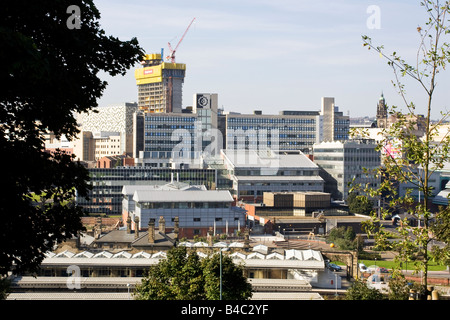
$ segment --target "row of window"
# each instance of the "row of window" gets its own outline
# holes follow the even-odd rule
[[[307,126],[297,127],[287,126],[283,127],[275,126],[268,127],[256,126],[246,126],[228,125],[227,128],[229,130],[245,130],[243,131],[250,130],[257,130],[255,131],[262,130],[267,130],[269,133],[271,130],[284,131],[295,131],[299,132],[304,131],[316,131],[316,127],[314,126]]]
[[[219,208],[229,208],[232,204],[228,202],[143,202],[141,203],[137,203],[136,206],[145,209],[195,209],[208,208],[212,209]]]
[[[178,122],[195,122],[197,119],[197,117],[176,117],[170,116],[172,117],[162,116],[158,116],[146,115],[144,121],[147,122],[169,123]]]
[[[230,123],[284,123],[303,124],[315,124],[317,120],[313,119],[300,119],[278,118],[261,118],[257,117],[259,118],[229,118],[226,120]]]

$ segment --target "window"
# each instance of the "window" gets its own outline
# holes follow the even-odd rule
[[[200,222],[201,220],[201,218],[200,218],[196,217],[198,218],[193,218],[193,221],[196,222]]]

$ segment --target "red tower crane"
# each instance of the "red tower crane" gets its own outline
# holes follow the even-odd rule
[[[170,51],[170,55],[167,56],[166,59],[172,61],[170,62],[175,63],[175,54],[178,47],[182,41],[189,29],[192,24],[196,18],[193,18],[193,19],[185,31],[183,35],[175,48],[176,49],[172,49],[170,42],[168,42],[168,46]]]

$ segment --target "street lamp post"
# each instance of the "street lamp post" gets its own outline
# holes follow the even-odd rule
[[[337,280],[338,282],[337,278],[338,280],[337,275],[335,272],[335,289],[336,287],[335,291],[336,289],[335,296],[338,297],[338,291],[337,293],[338,287],[338,285]]]
[[[222,300],[222,250],[220,250],[220,300]]]

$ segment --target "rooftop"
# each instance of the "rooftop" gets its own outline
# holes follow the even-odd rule
[[[136,190],[134,194],[133,199],[137,202],[233,202],[233,198],[228,190]]]
[[[285,151],[263,150],[258,151],[254,150],[232,150],[226,149],[221,151],[221,152],[226,159],[230,163],[235,167],[242,168],[269,168],[275,170],[280,169],[293,168],[297,169],[302,168],[314,169],[319,167],[300,151]]]

